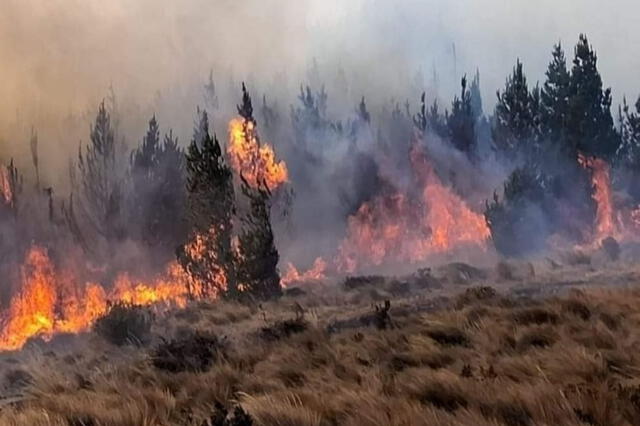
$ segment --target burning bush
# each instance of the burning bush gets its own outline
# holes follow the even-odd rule
[[[125,302],[118,302],[111,305],[103,316],[97,319],[92,329],[100,336],[112,344],[120,346],[127,344],[134,344],[138,345],[143,344],[149,341],[151,328],[154,316],[150,309],[146,307]]]

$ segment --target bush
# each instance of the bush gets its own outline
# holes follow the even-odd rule
[[[485,216],[491,230],[491,233],[496,250],[503,255],[517,257],[538,251],[545,246],[549,230],[547,225],[548,219],[544,213],[551,209],[550,200],[547,195],[546,180],[541,174],[529,167],[516,169],[509,177],[504,185],[504,193],[501,199],[494,193],[494,199],[486,204]]]
[[[183,337],[169,341],[163,341],[154,351],[152,357],[152,362],[155,368],[167,371],[174,373],[187,371],[192,372],[202,372],[208,370],[213,363],[224,352],[225,346],[223,341],[216,336],[206,334],[194,333]]]
[[[305,331],[309,328],[309,324],[302,315],[298,315],[294,318],[278,321],[271,325],[267,326],[261,328],[259,334],[262,339],[266,341],[275,341],[290,337],[292,335],[301,333]]]
[[[140,345],[149,341],[151,326],[154,318],[153,314],[148,307],[122,302],[118,302],[110,305],[108,311],[94,323],[93,329],[97,334],[112,344],[120,346],[127,344],[133,344]]]
[[[470,347],[470,340],[464,332],[458,328],[453,326],[439,326],[426,330],[426,335],[441,345],[446,346],[457,346]]]

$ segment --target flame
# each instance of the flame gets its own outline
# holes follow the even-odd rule
[[[246,179],[251,185],[256,186],[264,179],[268,188],[272,190],[284,183],[288,181],[288,172],[286,164],[282,161],[277,161],[274,151],[272,147],[259,141],[256,131],[254,122],[239,118],[233,118],[229,124],[229,136],[230,142],[227,149],[232,167]]]
[[[108,293],[101,285],[89,282],[80,285],[69,271],[57,271],[45,248],[35,246],[30,249],[21,268],[21,286],[19,292],[11,299],[9,307],[1,316],[0,329],[0,350],[13,350],[21,348],[28,339],[34,336],[39,336],[49,340],[55,333],[75,333],[87,330],[95,320],[107,311],[109,301],[120,301],[143,305],[162,303],[184,306],[188,298],[186,282],[188,277],[176,262],[171,262],[167,267],[166,273],[150,282],[137,281],[127,274],[117,276],[113,289]]]
[[[13,205],[13,191],[11,183],[10,172],[8,168],[4,165],[0,165],[0,195],[6,205]]]
[[[206,276],[194,277],[176,264],[169,268],[169,275],[174,277],[179,281],[184,283],[187,288],[191,290],[193,296],[200,297],[204,297],[210,293],[205,294],[204,289],[205,286],[198,280],[203,279],[210,283],[214,283],[214,287],[222,291],[227,288],[227,278],[222,269],[218,267],[206,271]],[[219,265],[219,260],[217,251],[209,248],[215,247],[216,231],[215,227],[211,227],[207,232],[196,234],[193,238],[184,248],[189,258],[196,262],[200,262],[209,265]],[[199,271],[200,275],[203,272]]]
[[[594,237],[597,242],[609,236],[618,236],[622,233],[614,211],[609,165],[604,160],[594,157],[587,157],[580,153],[578,159],[579,164],[592,172],[592,183],[594,190],[592,197],[596,202],[597,208],[596,212],[595,233]]]
[[[424,153],[414,146],[411,151],[411,163],[417,182],[422,189],[416,200],[402,193],[395,193],[379,196],[361,206],[355,215],[348,218],[347,235],[339,247],[336,262],[339,270],[350,273],[355,271],[361,263],[377,266],[387,261],[415,263],[426,259],[433,254],[442,253],[458,247],[471,245],[485,248],[490,235],[490,230],[483,215],[472,211],[461,198],[449,188],[443,185]]]
[[[320,281],[326,278],[325,273],[327,266],[326,261],[318,256],[315,260],[311,268],[303,273],[299,272],[292,263],[287,263],[287,268],[280,281],[282,286],[286,287],[293,283],[299,282]]]

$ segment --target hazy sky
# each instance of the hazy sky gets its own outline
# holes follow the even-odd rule
[[[284,74],[294,86],[303,79],[312,57],[327,75],[339,65],[355,83],[354,92],[390,94],[409,85],[409,81],[420,69],[428,86],[434,65],[438,71],[440,95],[448,99],[462,74],[480,68],[485,101],[492,105],[496,89],[503,84],[517,57],[521,58],[531,81],[541,80],[554,42],[562,39],[569,53],[580,32],[586,32],[598,51],[605,84],[612,86],[618,100],[623,93],[634,99],[640,92],[640,31],[638,27],[640,4],[637,0],[385,0],[2,0],[0,10],[0,129],[15,120],[17,110],[25,121],[43,122],[48,117],[84,111],[98,103],[111,83],[121,98],[143,105],[152,103],[158,92],[190,96],[213,67],[219,80],[232,77],[272,83],[278,74]],[[452,50],[456,49],[455,69]]]

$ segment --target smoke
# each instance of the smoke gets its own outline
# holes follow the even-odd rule
[[[187,0],[179,2],[167,0],[110,1],[92,0],[5,0],[0,18],[0,56],[4,75],[0,83],[0,133],[21,142],[25,135],[10,133],[34,125],[44,130],[70,115],[84,118],[113,85],[123,111],[162,110],[164,122],[186,136],[190,126],[183,113],[193,111],[195,103],[201,103],[201,85],[212,68],[217,82],[245,79],[264,90],[277,87],[276,95],[284,94],[309,77],[307,72],[313,57],[318,59],[321,80],[338,89],[341,69],[349,83],[347,92],[338,91],[338,97],[369,95],[375,102],[394,96],[405,98],[414,95],[411,85],[429,89],[448,100],[457,89],[460,76],[481,69],[484,98],[493,104],[495,90],[503,85],[504,77],[520,56],[533,80],[542,80],[551,45],[561,39],[569,49],[579,32],[586,32],[601,54],[600,63],[605,82],[615,85],[617,100],[624,94],[636,96],[632,72],[640,66],[640,58],[633,54],[640,45],[640,33],[623,30],[633,27],[639,6],[633,0],[618,0],[615,7],[604,7],[597,0],[556,2],[549,0],[534,2],[410,0],[391,2],[378,0],[330,1],[316,0],[284,1]],[[50,131],[48,138],[65,138]],[[77,144],[74,134],[66,144]],[[140,121],[131,124],[140,133]]]

